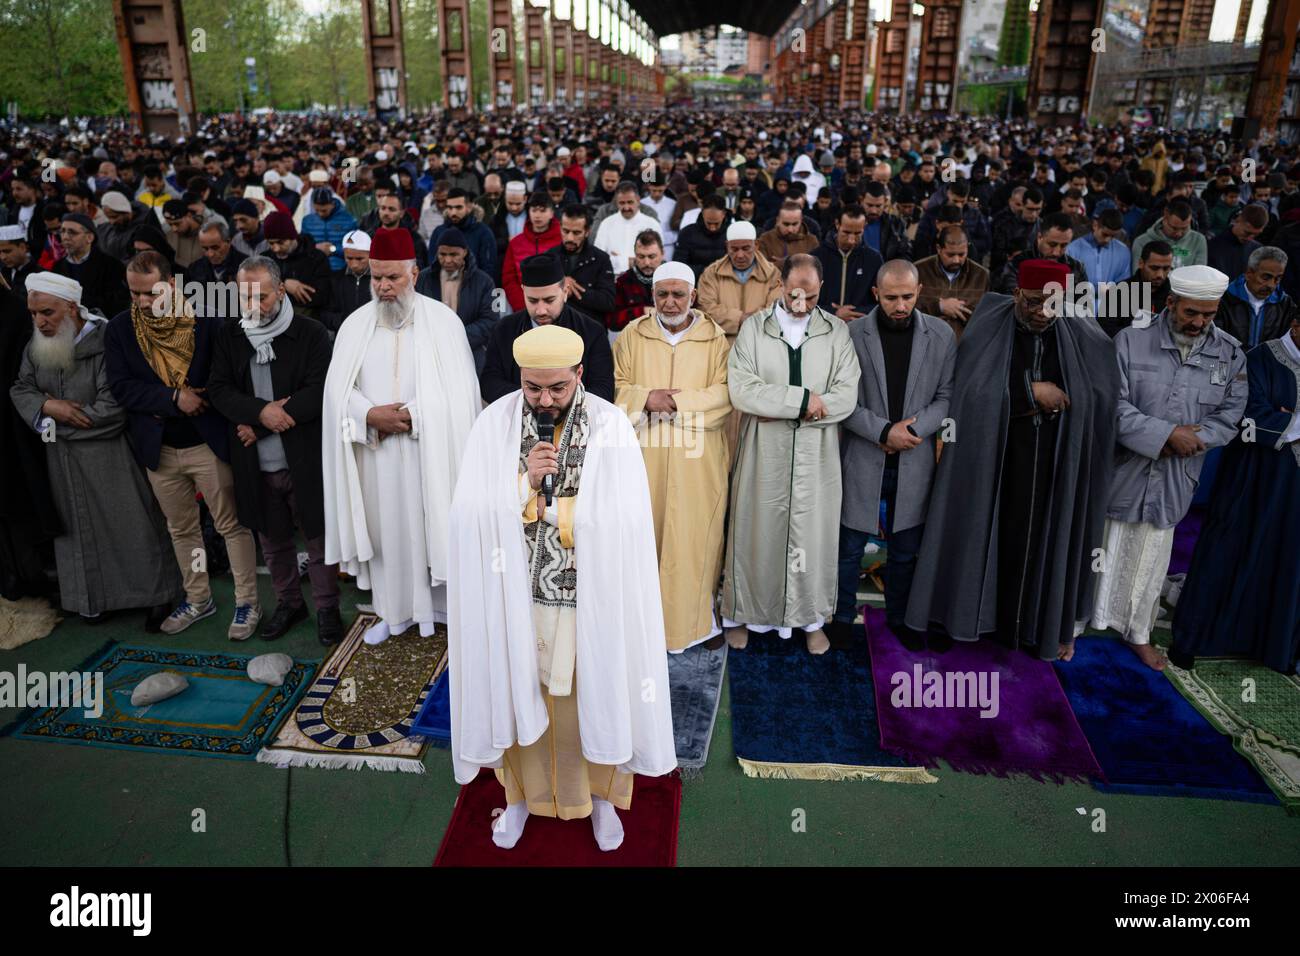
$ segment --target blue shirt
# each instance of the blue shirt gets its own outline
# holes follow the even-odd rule
[[[881,228],[881,221],[877,220],[868,224],[864,232],[863,240],[863,244],[868,246],[878,253],[880,252]]]
[[[1104,246],[1099,246],[1093,236],[1089,234],[1072,241],[1067,247],[1066,254],[1078,260],[1084,267],[1089,281],[1095,285],[1103,283],[1116,283],[1129,279],[1131,272],[1131,254],[1129,248],[1117,239],[1113,239]]]

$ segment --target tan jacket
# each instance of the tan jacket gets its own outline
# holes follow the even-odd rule
[[[915,263],[921,286],[921,291],[915,307],[922,312],[941,318],[948,323],[959,341],[964,331],[967,321],[943,315],[939,307],[939,298],[958,298],[973,311],[989,288],[990,279],[988,270],[968,258],[954,281],[949,281],[936,255],[919,260]]]
[[[788,242],[780,236],[777,227],[765,232],[758,238],[757,245],[759,252],[776,266],[778,270],[786,257],[801,253],[813,253],[820,244],[820,240],[809,232],[806,224],[801,224],[799,237]]]
[[[744,318],[771,305],[781,296],[782,288],[779,269],[760,252],[755,255],[754,269],[745,283],[739,281],[729,258],[725,256],[704,269],[697,285],[697,306],[724,330],[729,338],[736,335]]]

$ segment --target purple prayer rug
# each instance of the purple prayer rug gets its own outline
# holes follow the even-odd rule
[[[1186,573],[1189,569],[1196,542],[1201,532],[1204,512],[1201,508],[1193,508],[1175,527],[1174,541],[1167,575]]]
[[[985,639],[975,643],[957,642],[945,654],[907,651],[887,628],[883,610],[868,608],[865,615],[882,748],[912,764],[936,765],[941,758],[957,771],[998,775],[1026,774],[1040,780],[1105,778],[1078,723],[1051,664]]]

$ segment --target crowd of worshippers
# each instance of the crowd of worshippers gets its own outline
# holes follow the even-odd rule
[[[322,644],[340,640],[339,572],[370,591],[379,621],[366,640],[447,621],[449,507],[458,463],[479,409],[524,392],[519,480],[554,479],[556,503],[522,512],[529,561],[546,557],[553,579],[534,576],[534,611],[573,608],[574,497],[583,435],[562,419],[549,441],[537,433],[536,410],[589,396],[619,406],[635,428],[648,482],[666,646],[671,653],[705,642],[744,649],[750,632],[800,633],[814,655],[851,636],[864,552],[883,540],[885,618],[898,641],[937,650],[990,635],[1047,659],[1068,658],[1085,626],[1117,629],[1152,668],[1167,662],[1151,640],[1177,523],[1188,513],[1206,455],[1224,447],[1204,533],[1173,617],[1172,661],[1189,667],[1200,654],[1244,653],[1288,672],[1296,666],[1300,583],[1293,542],[1300,536],[1300,309],[1300,167],[1294,147],[1226,141],[1209,132],[1117,129],[1038,130],[1013,123],[839,114],[561,113],[515,118],[210,120],[189,140],[146,139],[118,126],[0,133],[0,281],[4,295],[0,347],[12,409],[5,415],[0,557],[4,595],[47,594],[91,624],[123,609],[147,609],[146,628],[172,635],[217,612],[206,562],[212,539],[222,540],[235,586],[229,637],[277,639],[309,614],[300,580],[307,576]],[[575,379],[543,375],[517,361],[518,340],[545,325],[571,330],[584,343]],[[278,603],[263,616],[256,589],[259,560],[268,568]],[[1085,289],[1090,308],[1061,301]]]

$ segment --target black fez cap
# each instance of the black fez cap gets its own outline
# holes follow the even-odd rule
[[[546,254],[539,254],[524,260],[521,266],[521,285],[527,287],[543,287],[563,283],[565,275],[558,257]]]

